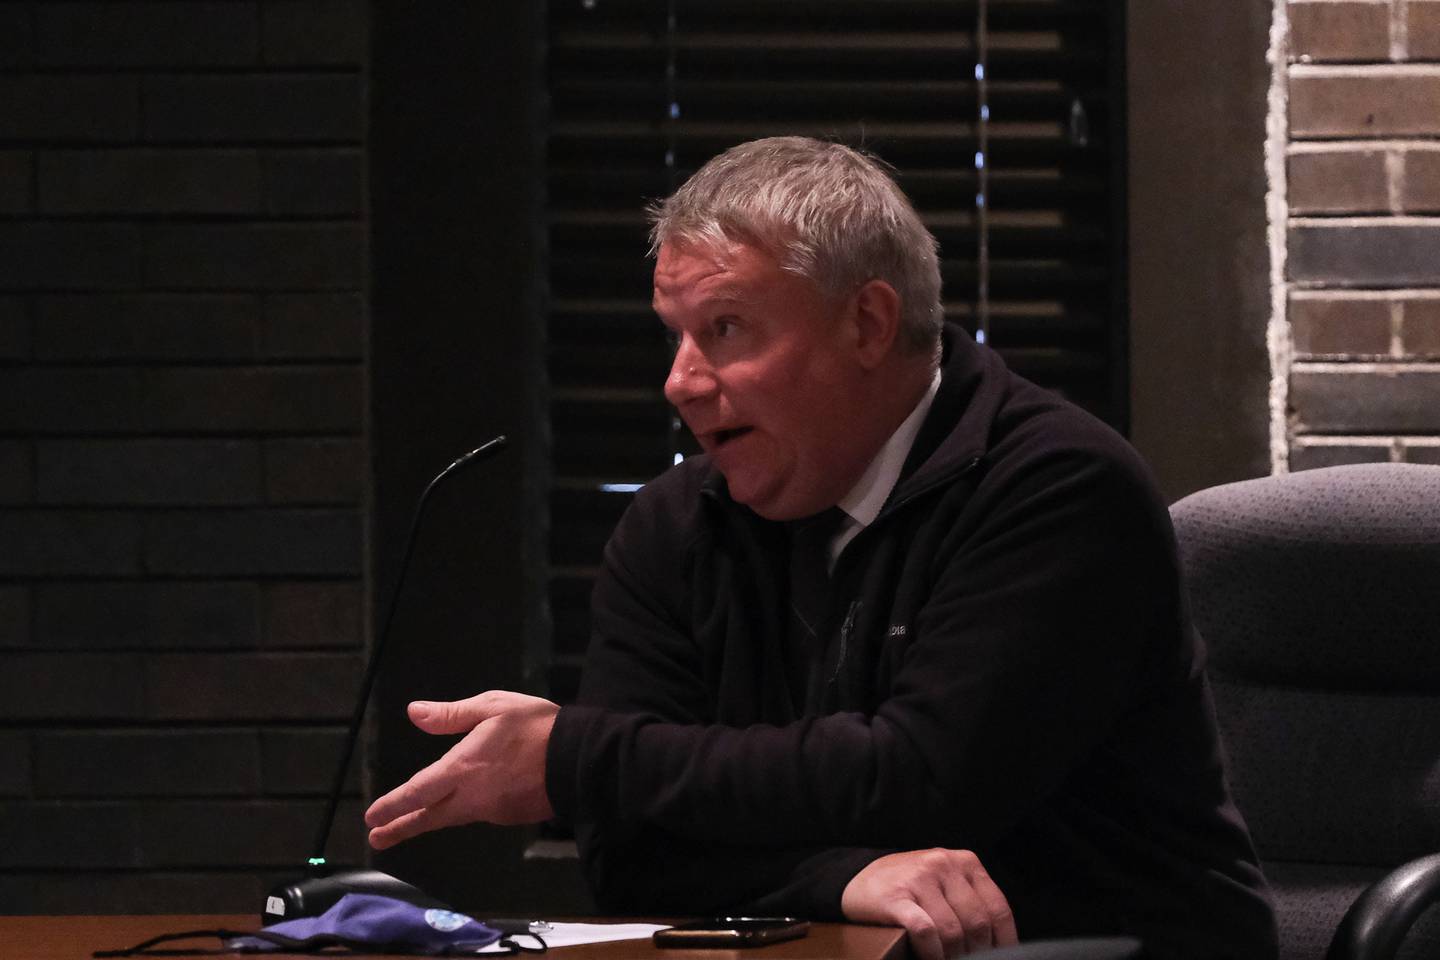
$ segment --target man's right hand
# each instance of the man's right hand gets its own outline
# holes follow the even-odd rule
[[[911,948],[919,960],[944,960],[994,947],[1014,945],[1019,941],[1009,904],[972,851],[935,848],[887,855],[872,862],[853,877],[842,893],[842,910],[846,918],[855,922],[899,925],[905,927]]]

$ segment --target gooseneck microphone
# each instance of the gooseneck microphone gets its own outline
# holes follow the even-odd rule
[[[380,894],[427,906],[445,906],[414,887],[381,871],[365,870],[328,871],[325,853],[346,776],[378,672],[405,580],[421,518],[430,494],[446,478],[466,467],[492,457],[507,445],[507,438],[501,434],[457,459],[432,479],[419,497],[404,544],[398,576],[390,597],[387,613],[369,660],[320,828],[309,860],[306,879],[280,885],[267,896],[261,919],[265,924],[321,914],[347,893],[367,893]]]

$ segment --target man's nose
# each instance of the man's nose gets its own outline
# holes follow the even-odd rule
[[[671,366],[664,388],[667,401],[678,408],[686,404],[705,397],[713,393],[715,386],[713,374],[701,351],[697,349],[692,339],[687,335],[682,335]]]

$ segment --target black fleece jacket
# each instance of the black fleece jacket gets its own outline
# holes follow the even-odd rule
[[[1009,372],[996,355],[954,329],[947,331],[942,383],[897,485],[877,519],[846,546],[836,564],[831,608],[804,704],[794,704],[785,672],[786,550],[785,529],[729,499],[723,479],[703,455],[689,459],[642,489],[610,540],[593,600],[593,638],[578,703],[559,712],[547,755],[547,789],[556,813],[575,827],[587,873],[601,907],[623,913],[690,913],[747,909],[839,919],[843,887],[868,862],[888,852],[937,846],[974,849],[1011,903],[1022,938],[1123,932],[1143,937],[1156,956],[1269,958],[1276,953],[1273,918],[1251,843],[1229,796],[1198,640],[1187,621],[1168,513],[1140,459],[1118,435],[1077,408]]]

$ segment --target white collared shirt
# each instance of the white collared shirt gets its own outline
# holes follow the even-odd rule
[[[875,520],[898,480],[912,446],[937,393],[942,375],[937,367],[926,392],[911,412],[884,444],[857,482],[837,504],[846,515],[839,531],[830,542],[829,559],[831,569],[842,550],[860,531]]]

